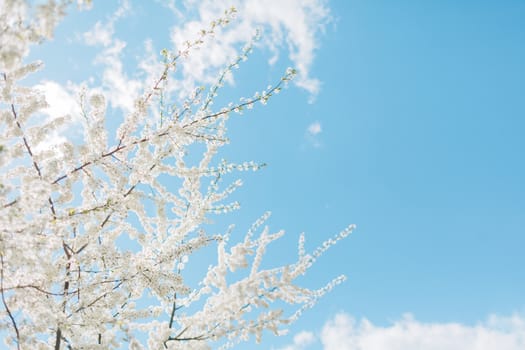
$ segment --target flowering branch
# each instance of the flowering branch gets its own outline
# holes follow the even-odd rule
[[[2,302],[7,313],[11,321],[11,322],[16,334],[16,338],[17,348],[19,350],[20,348],[20,333],[16,322],[7,304],[5,297],[3,284],[4,280],[4,258],[3,254],[0,254],[0,264],[1,262],[0,271],[0,290],[2,298]]]
[[[238,202],[228,202],[231,194],[243,184],[239,178],[225,184],[235,172],[260,169],[266,165],[252,162],[234,163],[216,158],[221,148],[228,143],[226,127],[230,115],[252,109],[256,103],[265,104],[283,89],[297,72],[289,68],[278,82],[260,93],[217,108],[212,107],[219,91],[233,70],[247,58],[253,44],[248,45],[228,64],[204,95],[205,87],[197,88],[179,103],[170,84],[177,66],[184,63],[183,59],[211,38],[218,27],[227,24],[236,14],[234,7],[175,52],[163,50],[160,72],[136,99],[135,107],[114,130],[106,126],[106,100],[103,94],[85,88],[79,97],[83,119],[79,122],[63,117],[43,121],[39,116],[47,104],[38,90],[21,85],[22,79],[40,68],[40,63],[22,64],[37,31],[39,38],[47,38],[71,0],[39,2],[46,14],[33,21],[30,1],[20,0],[21,7],[5,6],[6,14],[0,14],[0,39],[10,38],[15,31],[25,29],[9,18],[22,17],[28,26],[8,65],[0,60],[0,141],[2,145],[0,157],[0,290],[11,336],[5,344],[19,348],[119,348],[127,344],[132,349],[159,349],[228,348],[253,336],[259,342],[265,329],[278,335],[305,310],[344,279],[338,276],[317,290],[300,287],[297,281],[326,250],[353,231],[352,225],[307,255],[301,235],[297,261],[263,270],[263,260],[270,244],[283,236],[285,231],[272,232],[265,225],[269,212],[257,220],[240,241],[230,242],[233,225],[224,233],[210,233],[208,226],[213,216],[239,209]],[[207,254],[214,262],[197,284],[188,282],[188,274],[193,272],[194,253],[205,248],[216,248],[216,253]],[[63,127],[72,125],[84,131],[83,141],[66,141],[50,147],[46,143],[47,137]],[[291,306],[287,312],[276,307],[280,301]],[[108,141],[108,132],[115,132],[114,143]],[[6,56],[6,47],[0,46],[0,57]]]

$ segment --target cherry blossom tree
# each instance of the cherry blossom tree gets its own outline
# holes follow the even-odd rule
[[[327,249],[352,231],[351,225],[310,253],[305,252],[304,235],[300,236],[296,262],[263,270],[261,264],[268,244],[280,238],[284,231],[273,233],[265,225],[269,212],[255,222],[242,239],[229,240],[233,227],[220,234],[209,232],[209,217],[237,209],[238,203],[228,201],[228,196],[241,185],[241,180],[225,183],[230,173],[258,169],[263,165],[252,162],[230,163],[217,157],[219,150],[227,143],[226,124],[230,116],[266,103],[287,85],[297,72],[291,68],[273,85],[262,92],[228,105],[216,107],[213,102],[225,79],[251,52],[251,44],[244,47],[210,88],[196,87],[179,103],[169,85],[175,70],[193,50],[211,38],[216,29],[229,23],[237,12],[232,8],[175,51],[163,50],[160,55],[161,69],[149,87],[136,96],[133,109],[114,131],[106,126],[107,98],[97,89],[83,89],[78,97],[83,117],[77,126],[82,130],[83,140],[64,140],[50,147],[49,136],[56,130],[78,122],[66,115],[50,119],[40,118],[46,102],[41,90],[22,81],[26,76],[40,69],[43,62],[25,62],[32,46],[50,38],[55,27],[73,1],[46,1],[0,0],[0,280],[1,306],[0,331],[5,335],[5,346],[18,349],[77,349],[112,348],[187,349],[228,348],[253,336],[259,341],[264,331],[280,334],[322,295],[345,279],[338,276],[316,291],[301,287],[295,282]],[[192,285],[184,277],[191,265],[193,253],[212,247],[216,248],[216,263],[208,268],[198,283]],[[134,249],[126,249],[118,242],[124,236],[135,244]],[[286,313],[279,308],[280,303],[295,305],[294,313]],[[174,189],[166,179],[176,179],[181,187]],[[192,145],[201,144],[202,153],[195,152]],[[78,0],[77,5],[89,7],[89,2]]]

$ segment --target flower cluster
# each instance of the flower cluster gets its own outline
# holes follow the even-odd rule
[[[249,162],[238,164],[216,159],[217,152],[227,143],[226,124],[231,113],[239,113],[259,102],[265,104],[293,78],[296,71],[290,68],[274,86],[224,107],[213,108],[213,101],[228,75],[244,61],[251,50],[251,43],[225,69],[203,98],[205,88],[199,87],[181,104],[170,103],[166,86],[180,60],[212,36],[216,27],[225,25],[234,18],[236,10],[231,8],[177,52],[161,51],[164,69],[149,89],[135,98],[135,106],[112,136],[106,125],[107,98],[98,91],[83,90],[81,95],[83,142],[66,140],[49,147],[49,135],[71,122],[68,116],[42,121],[39,115],[47,104],[41,92],[33,86],[24,86],[21,79],[40,68],[40,63],[23,63],[32,44],[50,37],[71,1],[40,1],[35,5],[28,1],[5,0],[0,17],[0,208],[0,286],[2,314],[0,328],[10,334],[4,339],[7,346],[20,349],[32,348],[119,348],[125,343],[132,349],[206,349],[212,346],[229,347],[254,335],[259,342],[265,329],[278,334],[319,298],[345,278],[339,276],[317,291],[299,287],[295,282],[323,252],[352,231],[352,225],[308,255],[304,249],[304,236],[300,237],[298,259],[294,264],[264,270],[261,266],[268,244],[280,238],[285,232],[271,233],[264,225],[270,213],[258,219],[240,242],[229,245],[230,230],[222,234],[210,234],[206,228],[211,215],[237,210],[238,202],[228,202],[228,197],[243,183],[236,179],[228,185],[222,184],[233,172],[259,169],[265,165]],[[193,253],[215,245],[217,250],[217,264],[210,267],[199,284],[191,285],[183,275],[191,266]],[[289,315],[273,305],[280,301],[296,306],[296,312]],[[202,154],[190,153],[190,147],[196,144],[204,145]],[[78,0],[77,4],[89,6],[90,1]],[[131,247],[123,247],[122,240],[132,242]]]

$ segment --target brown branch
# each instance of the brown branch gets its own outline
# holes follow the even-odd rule
[[[183,129],[187,127],[211,118],[216,118],[222,115],[230,113],[243,108],[246,106],[251,105],[262,100],[264,98],[269,98],[276,90],[280,89],[282,84],[285,80],[284,78],[279,81],[279,83],[271,89],[264,95],[259,96],[242,103],[220,111],[220,112],[213,113],[205,116],[199,119],[196,119],[187,124],[182,126]]]
[[[62,296],[65,294],[63,293],[56,293],[50,292],[45,290],[40,287],[33,285],[16,285],[18,286],[9,287],[3,288],[5,287],[0,287],[0,291],[3,293],[5,291],[20,289],[28,289],[28,288],[37,290],[37,291],[50,296]]]
[[[13,200],[10,202],[3,205],[3,208],[6,208],[13,205],[17,203],[17,199],[16,199],[14,200]]]
[[[208,339],[212,337],[213,335],[211,332],[219,326],[217,325],[214,327],[209,331],[207,332],[210,334],[202,334],[197,336],[187,337],[181,337],[190,327],[191,326],[187,326],[179,332],[176,336],[172,337],[171,336],[165,341],[164,342],[164,347],[167,348],[167,343],[171,341],[195,341],[195,340],[199,341]]]
[[[32,160],[33,166],[37,172],[40,179],[42,179],[42,175],[40,167],[37,162],[34,156],[31,148],[29,144],[26,136],[21,125],[13,102],[10,105],[12,114],[17,127],[21,133],[24,144],[27,152]],[[50,209],[52,213],[54,218],[56,218],[56,213],[53,201],[51,197],[48,197],[48,201],[50,205]],[[7,81],[7,77],[4,72],[4,80]],[[11,205],[9,202],[7,206]]]
[[[69,261],[71,257],[74,252],[65,242],[62,242],[63,246],[63,250],[65,254],[68,261],[66,265],[66,279],[64,283],[63,292],[64,299],[63,302],[63,311],[65,314],[67,303],[67,299],[69,288],[69,278],[70,274],[71,262]],[[59,350],[62,338],[62,334],[60,326],[58,326],[56,333],[55,346],[55,350]]]
[[[54,349],[56,350],[60,350],[60,345],[62,337],[62,333],[60,327],[57,328],[56,336],[55,345]]]
[[[106,292],[101,295],[93,300],[92,302],[85,306],[83,306],[75,310],[73,313],[76,313],[85,309],[89,308],[99,301],[100,300],[109,294],[111,292]],[[119,288],[123,283],[123,281],[120,281],[116,286],[111,289],[114,290],[115,290]]]
[[[99,160],[113,155],[125,149],[150,141],[155,137],[161,137],[168,136],[170,133],[171,125],[163,131],[156,134],[146,136],[138,140],[133,141],[128,144],[123,144],[121,139],[119,140],[119,144],[111,150],[109,150],[101,155],[99,159],[88,161],[70,171],[70,172],[62,175],[54,180],[51,184],[55,184],[65,179],[70,175],[87,167],[88,166],[93,164]],[[213,119],[230,113],[260,101],[264,98],[269,98],[277,90],[281,88],[283,82],[287,80],[283,78],[279,82],[279,83],[267,92],[264,96],[262,95],[242,103],[220,111],[218,112],[206,115],[201,118],[192,120],[191,122],[182,125],[181,128],[188,128],[198,123],[209,119]]]
[[[20,350],[20,335],[19,330],[17,326],[17,324],[9,308],[6,301],[3,287],[4,275],[4,263],[3,254],[0,254],[1,267],[0,270],[0,282],[1,296],[4,307],[10,319],[16,334],[17,348],[19,350]]]
[[[136,140],[127,145],[120,143],[114,148],[101,155],[99,159],[86,162],[70,171],[70,172],[62,175],[55,179],[51,184],[56,184],[61,181],[65,179],[70,175],[84,169],[85,168],[103,158],[109,157],[127,148],[140,144],[150,141],[150,137],[156,136],[152,135],[149,137],[145,137],[141,139]],[[160,137],[164,136],[168,133],[166,132],[157,135]]]
[[[174,295],[174,299],[171,313],[170,318],[169,324],[169,328],[172,328],[173,323],[176,310],[177,310],[176,303],[177,294],[175,292]]]
[[[104,220],[102,222],[100,226],[101,226],[102,229],[109,220],[112,214],[111,212],[110,214],[108,214]]]
[[[21,289],[33,289],[44,294],[51,296],[64,296],[65,294],[64,292],[56,293],[45,290],[41,287],[33,285],[16,285],[18,286],[6,287],[0,287],[0,292],[4,293],[4,292],[12,290]],[[116,283],[126,281],[125,279],[123,280],[119,279],[110,280],[102,281],[90,284],[89,287],[93,286],[100,285],[108,283]],[[69,291],[68,295],[75,294],[80,294],[80,288],[78,288],[73,290]],[[85,272],[87,271],[78,270],[78,272]],[[93,273],[93,271],[88,271],[88,273]]]

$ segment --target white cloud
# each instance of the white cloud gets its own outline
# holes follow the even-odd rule
[[[34,87],[41,91],[44,95],[49,106],[42,111],[52,118],[63,117],[61,116],[69,115],[75,118],[79,116],[81,111],[80,110],[79,101],[74,92],[75,89],[70,85],[70,89],[66,89],[61,85],[53,81],[44,81]]]
[[[99,21],[94,26],[91,30],[84,33],[83,36],[85,44],[90,46],[103,45],[105,48],[111,44],[114,31],[114,25],[116,21],[123,17],[130,12],[131,8],[130,4],[128,0],[123,0],[125,1],[121,1],[120,5],[116,11],[111,15],[107,21],[103,23]]]
[[[112,23],[108,23],[102,24],[99,20],[90,31],[85,32],[83,36],[84,38],[85,44],[91,46],[102,45],[106,47],[110,45],[111,43],[114,30]]]
[[[121,58],[122,52],[126,46],[126,42],[118,39],[114,38],[114,26],[117,21],[131,12],[131,6],[128,0],[124,0],[113,14],[104,22],[97,22],[93,28],[83,34],[84,42],[87,45],[102,45],[106,48],[96,56],[94,63],[105,66],[102,72],[102,84],[101,89],[104,94],[113,108],[119,108],[126,112],[130,112],[134,108],[135,99],[139,96],[143,86],[143,82],[129,77],[125,72],[123,63]]]
[[[305,349],[316,341],[315,335],[313,333],[305,331],[302,331],[294,336],[293,340],[293,344],[289,345],[284,348],[280,349],[281,350],[301,350]]]
[[[459,323],[426,323],[418,321],[409,314],[405,315],[399,320],[385,327],[375,325],[366,319],[359,321],[345,313],[339,313],[325,324],[318,337],[323,350],[458,350],[520,350],[525,349],[525,318],[519,315],[504,317],[493,315],[489,316],[487,320],[473,325],[467,325]],[[295,338],[294,345],[284,349],[296,350],[301,348],[295,347]]]
[[[127,112],[133,109],[135,100],[141,93],[143,83],[139,81],[128,77],[124,70],[121,58],[121,54],[126,45],[126,43],[117,39],[113,41],[112,45],[99,54],[95,60],[96,63],[103,64],[105,67],[102,74],[102,88],[106,97],[114,108],[119,108]]]
[[[45,96],[48,106],[41,111],[49,123],[58,118],[68,116],[72,123],[67,123],[56,129],[49,130],[45,133],[41,135],[44,137],[38,141],[38,145],[33,150],[37,152],[45,150],[60,144],[66,141],[65,133],[73,137],[78,132],[79,120],[81,114],[81,110],[78,97],[76,93],[78,87],[69,82],[65,87],[53,81],[43,81],[34,87]]]
[[[320,123],[321,122],[315,121],[308,126],[305,133],[305,137],[309,144],[314,147],[317,148],[323,147],[320,138],[320,134],[322,131],[322,127]]]
[[[155,0],[155,2],[156,2],[163,6],[167,8],[180,20],[184,18],[184,16],[180,9],[178,8],[177,3],[178,0]]]
[[[317,121],[308,126],[307,130],[310,135],[317,135],[322,132],[321,124]]]
[[[315,52],[318,46],[317,39],[319,32],[323,30],[323,25],[330,20],[330,14],[324,0],[198,0],[185,0],[184,5],[188,8],[197,8],[198,18],[181,26],[172,28],[171,40],[177,48],[185,41],[195,37],[200,29],[207,28],[210,22],[233,4],[238,10],[239,18],[217,33],[216,37],[213,41],[207,42],[201,50],[191,54],[186,64],[182,67],[184,76],[188,79],[199,82],[208,82],[216,77],[212,72],[222,68],[236,55],[239,46],[249,41],[254,34],[257,28],[263,28],[262,45],[268,48],[273,54],[268,63],[272,64],[276,62],[281,51],[287,50],[289,58],[299,73],[294,83],[314,96],[319,92],[320,84],[318,80],[309,75]]]
[[[238,54],[239,47],[250,41],[257,29],[262,29],[263,33],[262,39],[258,44],[270,50],[272,56],[269,60],[269,64],[275,63],[283,52],[287,53],[292,65],[297,68],[298,74],[295,80],[296,85],[308,91],[312,100],[319,90],[319,81],[311,77],[310,71],[317,45],[317,37],[322,30],[323,25],[331,19],[325,0],[279,0],[277,5],[277,0],[186,0],[177,8],[172,0],[162,4],[170,9],[180,18],[194,18],[194,21],[181,21],[170,30],[172,42],[176,50],[184,41],[196,39],[201,29],[208,28],[209,24],[234,4],[240,16],[225,28],[217,28],[215,38],[207,38],[201,50],[195,50],[177,67],[181,75],[169,81],[165,91],[168,95],[175,92],[183,100],[199,85],[213,83],[221,70]],[[102,45],[103,49],[96,57],[94,63],[103,66],[99,90],[104,94],[112,107],[122,109],[126,114],[132,110],[136,99],[149,85],[154,77],[158,77],[162,68],[157,51],[150,40],[145,42],[144,56],[140,60],[138,70],[129,75],[123,60],[127,43],[116,37],[115,23],[133,11],[128,0],[120,2],[120,7],[104,21],[99,21],[87,32],[82,35],[84,43],[91,46]],[[226,81],[233,83],[231,75]]]

